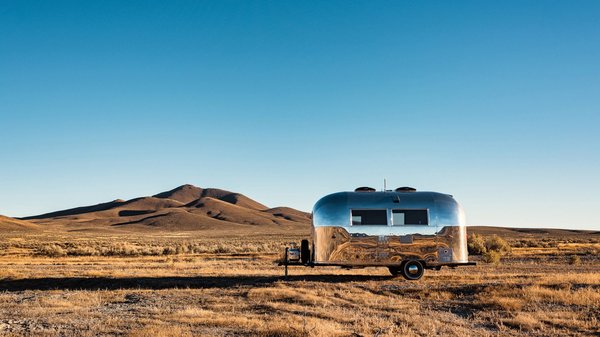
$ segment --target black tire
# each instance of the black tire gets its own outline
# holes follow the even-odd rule
[[[408,280],[418,280],[423,276],[424,272],[424,266],[420,261],[416,260],[410,260],[405,262],[401,271],[404,278]]]
[[[310,258],[310,251],[308,239],[307,241],[306,239],[301,241],[301,247],[300,251],[301,259],[302,264],[306,264],[309,262]]]

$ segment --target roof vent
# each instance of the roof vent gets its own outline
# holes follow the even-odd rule
[[[416,189],[411,187],[400,187],[395,189],[396,192],[416,192]]]
[[[355,189],[355,192],[375,192],[376,190],[374,188],[368,187],[359,187]]]

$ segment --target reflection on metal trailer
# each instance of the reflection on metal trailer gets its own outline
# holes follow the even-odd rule
[[[390,191],[377,192],[371,188],[361,187],[352,192],[341,192],[328,195],[320,199],[315,205],[313,211],[313,223],[310,241],[303,242],[301,252],[303,264],[312,266],[327,265],[350,267],[387,266],[392,274],[401,274],[408,279],[419,279],[423,274],[425,268],[438,269],[444,266],[474,265],[468,259],[465,222],[465,216],[461,206],[451,195],[434,192],[418,192],[412,188],[405,187]]]

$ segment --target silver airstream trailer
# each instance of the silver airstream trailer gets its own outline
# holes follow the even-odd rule
[[[468,261],[465,215],[460,205],[451,195],[434,192],[421,192],[409,187],[402,187],[393,191],[389,190],[378,192],[371,188],[361,187],[352,192],[341,192],[328,195],[322,198],[315,204],[312,215],[312,231],[310,240],[303,240],[300,248],[295,247],[286,249],[285,265],[297,264],[311,266],[339,266],[348,268],[374,266],[387,267],[393,275],[401,275],[410,280],[419,280],[426,269],[440,269],[443,265],[452,267],[476,264]]]

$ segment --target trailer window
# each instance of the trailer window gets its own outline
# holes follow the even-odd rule
[[[352,218],[352,225],[387,225],[387,210],[351,210]]]
[[[428,225],[428,213],[426,209],[420,210],[411,210],[394,209],[392,212],[392,219],[393,225]]]

